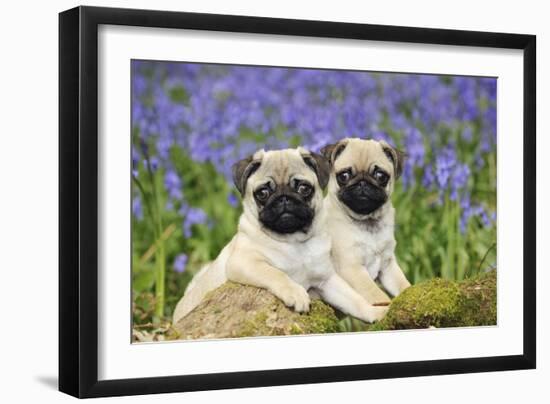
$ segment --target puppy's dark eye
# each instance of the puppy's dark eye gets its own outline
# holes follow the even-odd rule
[[[258,200],[263,201],[267,200],[267,199],[270,195],[270,190],[266,187],[262,187],[255,191],[255,196]]]
[[[297,191],[300,195],[305,197],[309,196],[312,192],[312,188],[310,185],[306,184],[300,184],[297,189]]]
[[[382,186],[388,185],[387,184],[389,180],[389,175],[380,169],[378,168],[376,168],[373,174],[374,177],[377,182]]]
[[[351,178],[351,174],[350,170],[346,170],[342,172],[340,172],[337,176],[337,180],[340,185],[343,185],[347,183]]]

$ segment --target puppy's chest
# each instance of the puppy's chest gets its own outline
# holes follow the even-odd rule
[[[372,279],[376,279],[378,276],[381,270],[387,266],[394,253],[395,245],[395,240],[392,232],[389,227],[375,232],[367,232],[365,231],[358,234],[355,240],[356,245],[355,250],[359,253],[361,262],[363,262]]]
[[[266,256],[273,265],[284,272],[295,281],[306,288],[312,287],[326,279],[329,276],[330,252],[331,245],[329,236],[321,236],[308,240],[307,242],[292,244],[287,244],[279,249],[275,250],[266,251]]]

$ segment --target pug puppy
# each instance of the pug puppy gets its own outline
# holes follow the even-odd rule
[[[320,151],[329,161],[332,168],[325,202],[326,208],[330,213],[327,219],[327,228],[332,236],[332,257],[337,273],[365,299],[372,304],[389,304],[391,298],[374,282],[378,280],[390,295],[395,296],[411,285],[398,265],[394,252],[396,243],[394,236],[394,208],[391,202],[391,197],[395,182],[402,173],[404,154],[383,141],[367,140],[355,138],[347,138],[325,147]]]
[[[299,148],[267,152],[262,150],[234,165],[233,170],[234,181],[243,198],[243,212],[239,221],[237,233],[214,261],[203,268],[193,279],[176,307],[173,317],[174,324],[196,307],[207,293],[229,280],[266,289],[283,301],[285,305],[299,312],[308,312],[310,303],[309,292],[320,296],[324,301],[345,313],[367,322],[373,322],[383,317],[387,308],[372,306],[364,299],[336,273],[330,259],[331,239],[326,227],[326,211],[323,207],[323,189],[327,184],[330,172],[330,167],[324,157]]]

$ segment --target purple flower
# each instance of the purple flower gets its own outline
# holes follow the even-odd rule
[[[417,128],[410,128],[407,132],[405,140],[405,148],[407,151],[407,159],[405,160],[405,164],[403,172],[403,178],[404,186],[407,187],[413,184],[414,180],[413,175],[413,168],[424,165],[425,151],[422,134]]]
[[[490,226],[491,222],[489,216],[485,210],[483,210],[480,215],[480,217],[484,226],[486,227]]]
[[[131,111],[133,144],[132,157],[132,174],[137,177],[139,164],[149,161],[151,170],[160,170],[164,173],[163,184],[168,196],[166,207],[182,206],[188,209],[184,200],[183,181],[178,175],[172,160],[173,151],[181,150],[196,163],[213,162],[227,182],[231,182],[231,166],[235,161],[252,153],[259,148],[273,149],[284,148],[300,144],[315,151],[346,136],[380,139],[401,146],[407,153],[402,182],[405,188],[422,184],[426,188],[439,190],[440,198],[448,194],[453,201],[470,197],[469,180],[471,172],[480,169],[496,150],[496,78],[340,71],[267,67],[231,66],[185,63],[132,61],[132,100]],[[204,214],[184,211],[184,234],[191,237],[193,224],[210,224]],[[466,164],[454,149],[465,143],[472,146],[474,153]],[[228,194],[228,203],[238,207],[238,198]],[[461,209],[466,219],[473,215]],[[475,214],[482,221],[484,216]]]
[[[376,130],[372,135],[372,139],[380,141],[382,140],[385,141],[392,146],[395,146],[393,139],[384,131]]]
[[[236,197],[234,193],[230,193],[227,199],[229,204],[233,207],[237,207],[239,203],[239,199]]]
[[[183,197],[182,190],[182,182],[180,178],[174,170],[169,169],[165,172],[164,183],[165,187],[168,192],[169,197],[173,200],[179,200]]]
[[[192,234],[192,226],[199,224],[206,224],[208,219],[207,214],[201,209],[187,206],[183,206],[180,210],[180,213],[184,215],[183,228],[183,232],[186,238],[190,238]]]
[[[452,175],[451,189],[450,200],[457,200],[459,191],[460,191],[466,187],[468,180],[470,176],[470,171],[469,167],[465,164],[457,164],[454,169]]]
[[[438,153],[435,163],[435,174],[438,186],[442,190],[447,189],[452,174],[456,164],[456,154],[453,148],[448,146]]]
[[[469,126],[468,126],[463,130],[462,135],[462,139],[467,140],[465,141],[470,142],[472,139],[473,135],[472,128]]]
[[[158,158],[154,157],[151,157],[150,160],[143,160],[143,162],[144,166],[148,169],[150,163],[150,167],[153,172],[157,170],[159,166],[159,162]]]
[[[139,164],[139,154],[137,151],[133,146],[131,152],[132,164],[132,168],[136,170]]]
[[[422,179],[422,185],[426,188],[428,189],[433,188],[432,187],[435,182],[435,177],[433,171],[433,167],[429,165],[425,167],[425,168]]]
[[[462,233],[465,233],[468,224],[470,219],[474,217],[478,217],[483,225],[483,226],[488,227],[492,224],[492,220],[493,215],[490,216],[482,205],[478,204],[472,204],[470,200],[469,195],[461,200],[460,205],[462,210],[462,214],[460,220],[460,229]]]
[[[142,208],[141,199],[137,196],[132,199],[132,212],[135,217],[139,220],[143,220],[143,212]]]
[[[185,271],[188,260],[188,256],[186,254],[182,253],[177,256],[174,261],[173,265],[174,271],[179,272],[177,273],[182,273]]]

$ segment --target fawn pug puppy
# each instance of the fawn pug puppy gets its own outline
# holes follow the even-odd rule
[[[334,144],[324,147],[321,152],[329,161],[332,168],[325,202],[327,210],[331,213],[327,216],[327,227],[332,237],[332,252],[333,262],[337,272],[344,279],[371,304],[380,303],[389,303],[390,299],[386,293],[379,288],[375,281],[378,279],[388,293],[395,296],[411,285],[408,281],[397,263],[394,252],[396,242],[394,236],[394,209],[390,199],[395,183],[402,171],[404,155],[384,141],[366,140],[355,138],[346,138]]]
[[[266,152],[262,150],[234,165],[233,170],[234,181],[243,198],[243,212],[239,220],[237,233],[216,259],[198,272],[190,283],[172,315],[174,324],[200,303],[206,293],[229,280],[266,289],[283,301],[288,306],[299,312],[308,312],[310,303],[309,291],[318,295],[329,304],[348,314],[368,322],[373,322],[383,317],[387,308],[372,306],[341,278],[334,269],[330,258],[331,238],[326,227],[326,211],[323,207],[323,189],[327,184],[330,171],[330,166],[324,157],[300,148]]]

